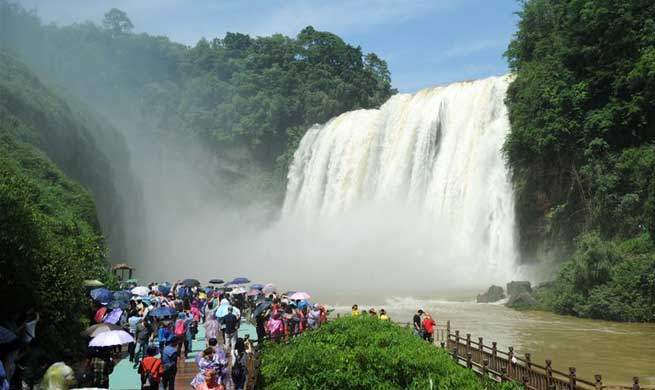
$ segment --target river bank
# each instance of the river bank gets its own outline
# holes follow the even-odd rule
[[[604,384],[629,384],[633,376],[639,376],[643,385],[655,385],[655,361],[652,354],[655,349],[655,324],[622,323],[578,318],[537,311],[516,311],[505,307],[501,304],[476,304],[474,292],[432,294],[426,293],[415,294],[411,297],[385,297],[358,294],[347,297],[334,294],[325,294],[319,298],[324,302],[333,303],[336,313],[348,313],[352,304],[357,303],[362,309],[372,307],[385,308],[394,321],[411,321],[414,311],[420,308],[431,313],[440,324],[450,321],[453,330],[460,330],[461,334],[471,333],[472,337],[483,337],[486,342],[496,341],[502,350],[512,345],[518,354],[531,353],[533,361],[542,362],[546,359],[551,359],[555,368],[566,369],[570,366],[577,367],[578,377],[593,378],[593,374],[602,374]]]

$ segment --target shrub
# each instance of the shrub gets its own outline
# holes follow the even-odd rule
[[[407,330],[386,322],[367,317],[346,317],[328,323],[319,329],[294,338],[287,344],[265,344],[261,370],[265,388],[269,390],[304,389],[431,389],[519,389],[517,385],[509,383],[501,384],[479,378],[472,372],[454,363],[447,352],[426,343]]]

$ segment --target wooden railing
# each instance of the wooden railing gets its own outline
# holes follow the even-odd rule
[[[638,377],[634,377],[632,386],[618,385],[604,385],[600,374],[595,375],[594,380],[589,380],[577,377],[576,367],[569,367],[567,372],[554,369],[551,360],[545,360],[545,366],[533,361],[529,352],[520,357],[511,346],[507,351],[498,350],[496,342],[492,342],[490,346],[484,344],[482,337],[478,337],[476,342],[469,333],[462,337],[457,329],[453,334],[450,330],[450,321],[447,325],[447,339],[440,342],[441,347],[448,350],[450,354],[457,363],[472,370],[481,376],[488,377],[497,381],[515,381],[521,383],[528,390],[618,390],[626,389],[631,390],[655,390],[653,387],[641,387]]]

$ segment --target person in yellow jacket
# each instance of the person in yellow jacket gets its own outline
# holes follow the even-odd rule
[[[384,309],[380,309],[380,314],[379,319],[385,321],[390,321],[390,317],[389,317]]]
[[[358,317],[360,314],[358,309],[358,305],[356,304],[355,303],[352,307],[352,316],[354,317]]]

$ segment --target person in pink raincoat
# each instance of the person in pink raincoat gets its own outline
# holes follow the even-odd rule
[[[277,312],[272,315],[267,324],[267,332],[272,340],[275,342],[278,342],[282,334],[283,334],[284,326],[280,313]]]

